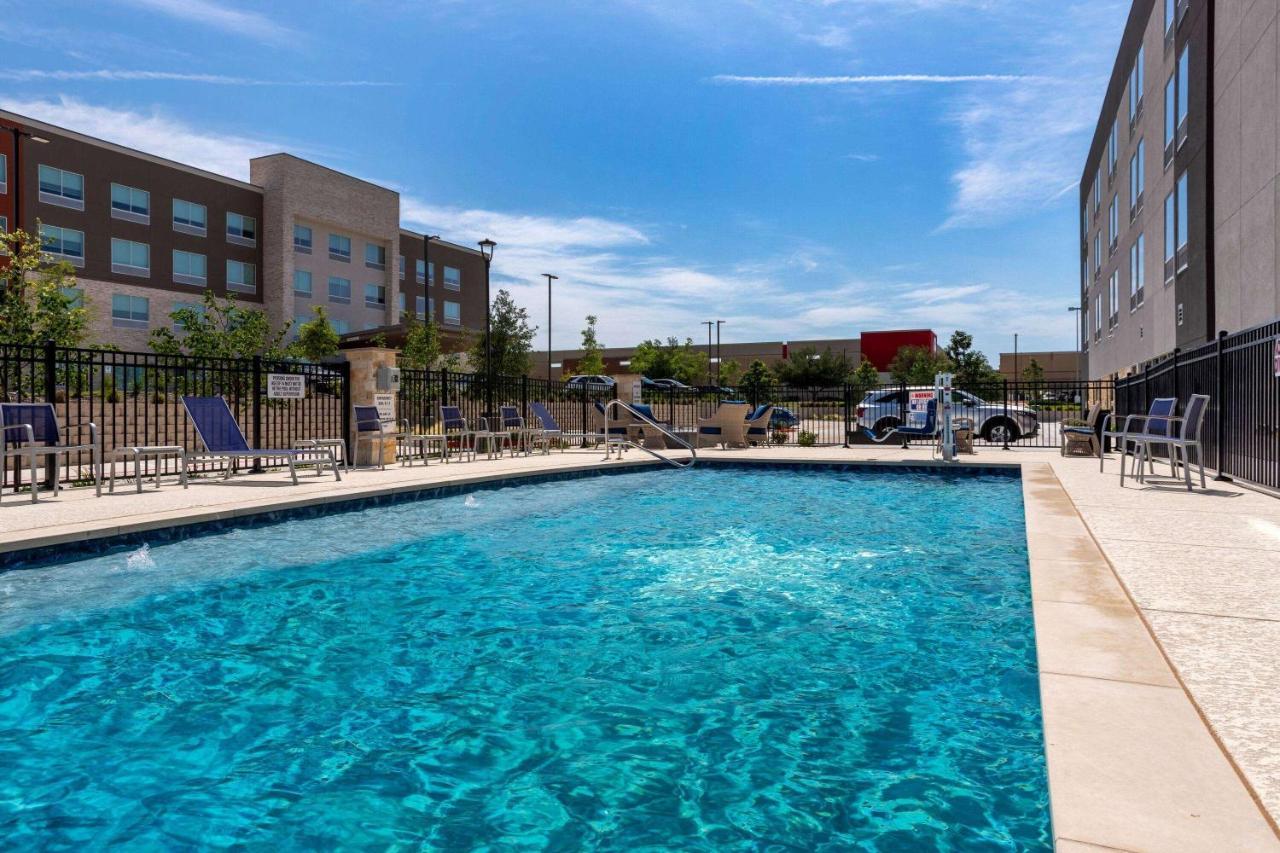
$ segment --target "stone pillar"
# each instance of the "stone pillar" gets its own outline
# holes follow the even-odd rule
[[[627,403],[641,402],[643,398],[639,392],[643,377],[638,374],[614,374],[612,378],[617,382],[616,393],[617,398]]]
[[[395,410],[396,402],[396,392],[389,390],[379,390],[377,386],[378,369],[384,367],[396,368],[397,350],[381,347],[364,347],[345,350],[341,353],[350,364],[351,397],[353,405],[377,405],[379,395],[389,396],[391,403],[391,422],[385,426],[389,432],[399,431],[398,414]],[[394,438],[388,437],[381,448],[381,459],[377,456],[376,442],[361,442],[356,449],[354,460],[357,465],[376,465],[382,462],[389,464],[395,462],[396,444]],[[354,432],[355,424],[354,417],[352,421]],[[356,439],[354,433],[350,440]]]

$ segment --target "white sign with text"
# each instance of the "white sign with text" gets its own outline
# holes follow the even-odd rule
[[[267,378],[267,398],[272,399],[303,399],[305,395],[305,376],[296,374],[282,374],[270,373]]]
[[[375,393],[373,402],[378,411],[379,418],[384,421],[395,421],[395,394],[389,393]]]

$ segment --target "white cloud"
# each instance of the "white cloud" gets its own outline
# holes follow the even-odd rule
[[[842,158],[859,162],[874,162],[880,159],[879,155],[867,153],[855,153],[844,154]]]
[[[759,76],[720,74],[710,78],[711,82],[755,86],[803,87],[825,86],[908,84],[1014,83],[1040,81],[1046,78],[1023,75],[997,74],[945,75],[927,74],[894,74],[826,76]]]
[[[0,108],[32,117],[85,134],[230,177],[248,180],[250,158],[282,150],[279,143],[232,134],[201,131],[180,120],[165,116],[156,111],[147,113],[97,106],[63,95],[56,100],[28,100],[0,95]]]
[[[240,10],[215,0],[120,0],[130,5],[185,21],[220,30],[270,44],[286,44],[298,38],[297,32],[274,21],[259,12]]]
[[[258,79],[225,75],[144,70],[99,69],[83,70],[11,69],[0,71],[0,79],[19,82],[44,81],[137,82],[160,81],[190,82],[217,85],[304,87],[387,87],[397,85],[393,83],[363,80],[304,80]]]

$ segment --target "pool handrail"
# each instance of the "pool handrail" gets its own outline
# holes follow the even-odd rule
[[[606,454],[606,460],[610,457],[613,448],[617,446],[620,459],[623,450],[629,447],[635,447],[658,459],[678,468],[691,468],[697,463],[697,452],[695,447],[669,429],[620,399],[615,399],[604,405],[604,419]],[[616,407],[628,413],[634,418],[651,426],[668,439],[685,448],[690,452],[689,458],[681,460],[669,457],[641,443],[636,443],[625,435],[620,437],[611,435],[609,431],[610,414]]]

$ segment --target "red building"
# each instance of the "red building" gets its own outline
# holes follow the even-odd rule
[[[888,372],[889,366],[901,348],[911,346],[924,348],[931,352],[936,352],[938,348],[937,336],[931,329],[914,330],[862,331],[860,339],[862,356],[873,364],[879,372]]]

